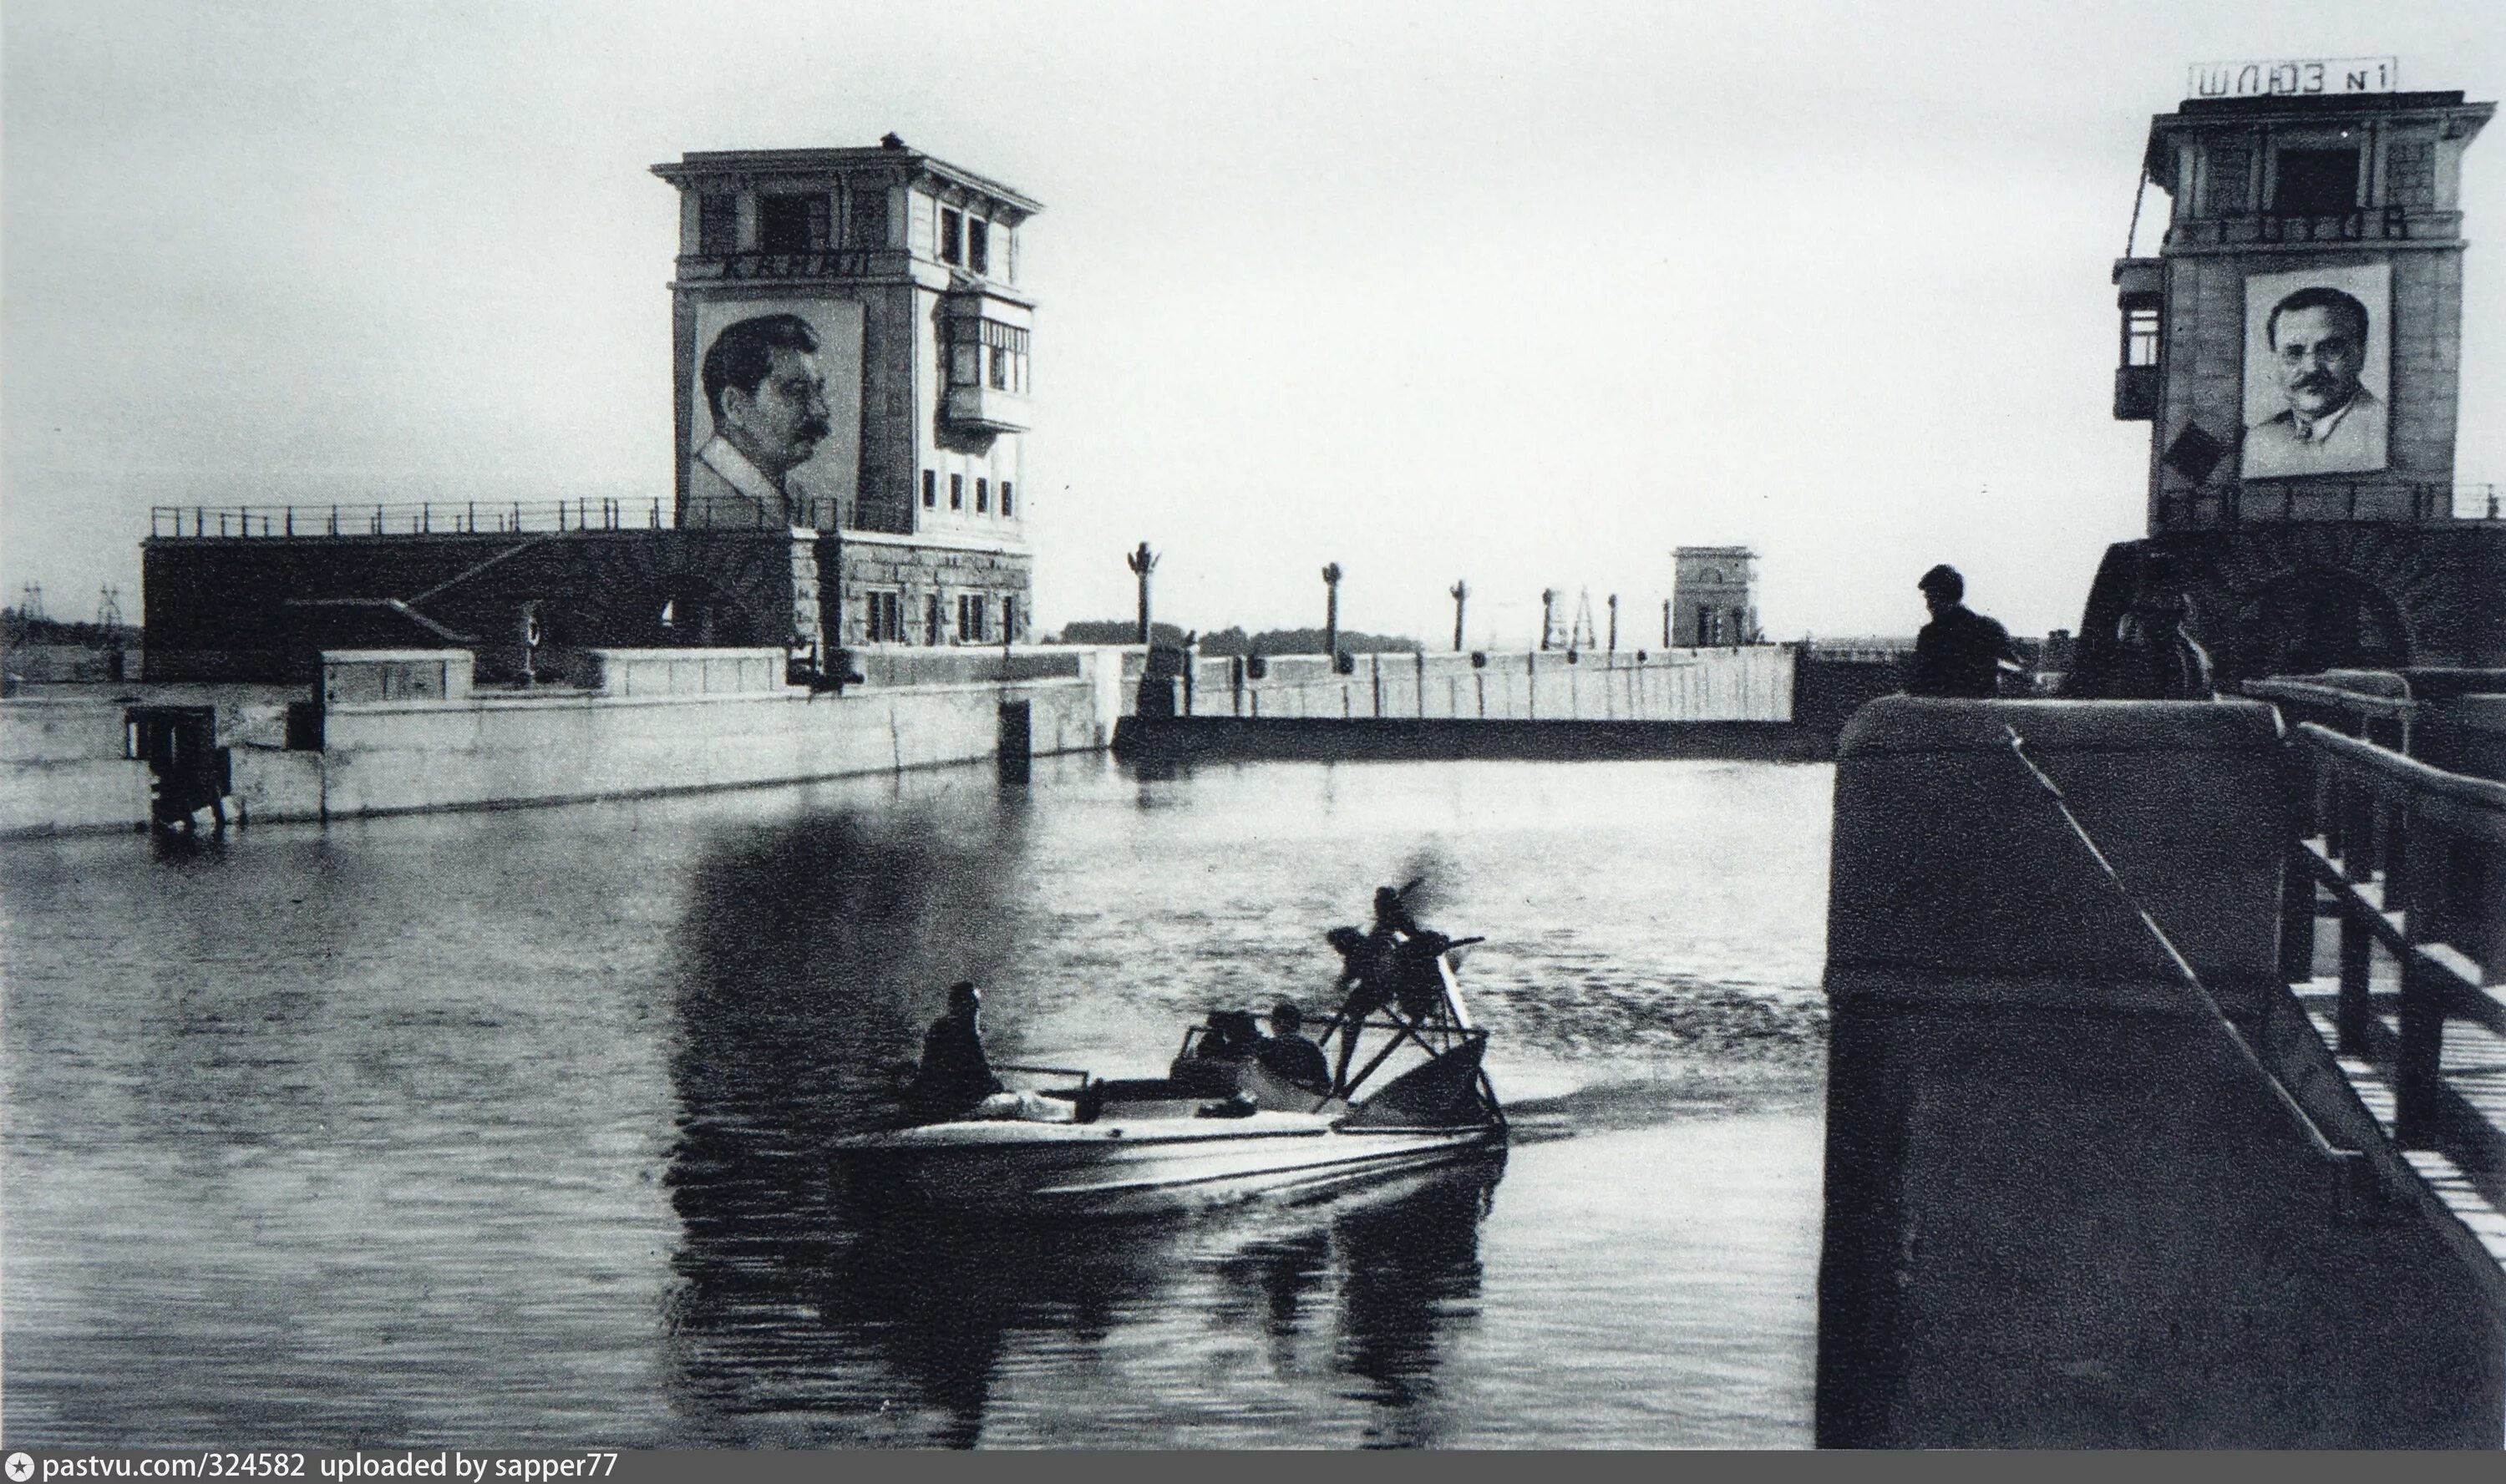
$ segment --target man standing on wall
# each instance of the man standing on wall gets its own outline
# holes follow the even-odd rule
[[[1917,696],[1992,697],[1998,693],[1998,675],[2004,663],[2019,669],[2021,660],[2003,625],[1963,606],[1963,579],[1955,569],[1943,563],[1928,570],[1917,583],[1932,618],[1918,633],[1908,691]]]
[[[690,464],[687,501],[680,523],[688,527],[775,528],[809,523],[808,512],[791,498],[785,481],[791,471],[806,461],[832,430],[823,373],[815,358],[820,340],[806,320],[795,314],[775,313],[738,321],[723,329],[706,352],[701,367],[701,383],[715,431]]]

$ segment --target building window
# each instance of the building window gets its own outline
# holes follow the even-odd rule
[[[1002,617],[1001,629],[1002,637],[1005,642],[1014,642],[1017,636],[1017,601],[1015,597],[1005,595],[1002,600]]]
[[[880,248],[888,245],[888,199],[885,190],[866,189],[852,191],[847,196],[846,245],[857,248]]]
[[[954,511],[962,511],[964,507],[964,476],[952,473],[949,477],[949,510]]]
[[[940,214],[940,235],[939,254],[943,262],[953,265],[960,264],[963,259],[963,217],[959,211],[944,208]]]
[[[987,477],[979,477],[975,482],[975,511],[979,513],[987,513],[989,506],[989,486]]]
[[[873,591],[866,594],[866,641],[872,643],[895,643],[904,641],[902,593],[895,591]]]
[[[929,510],[936,509],[936,475],[934,471],[926,469],[921,474],[921,503],[924,509]]]
[[[737,251],[737,197],[729,194],[703,194],[698,199],[698,253],[709,256],[729,255]]]
[[[2124,362],[2127,367],[2153,367],[2158,364],[2160,340],[2160,311],[2156,305],[2135,305],[2126,309]]]
[[[970,219],[967,225],[968,236],[968,266],[977,274],[988,274],[989,247],[989,224],[980,219]]]
[[[1005,479],[1000,484],[1000,513],[1005,518],[1014,515],[1013,499],[1013,483]]]
[[[957,619],[957,635],[961,640],[981,642],[985,638],[985,602],[981,594],[959,594]]]
[[[924,632],[926,646],[935,646],[944,642],[943,624],[944,609],[942,597],[935,591],[926,596]]]
[[[2273,197],[2273,209],[2281,215],[2347,214],[2357,206],[2359,152],[2354,149],[2294,150],[2279,151]]]
[[[759,197],[760,250],[770,253],[796,253],[825,250],[829,245],[831,215],[829,197],[823,194],[769,194]]]
[[[1697,631],[1694,638],[1694,644],[1699,647],[1709,647],[1720,643],[1720,614],[1709,605],[1700,605],[1697,609]]]

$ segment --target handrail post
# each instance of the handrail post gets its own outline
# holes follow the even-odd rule
[[[2444,1015],[2437,986],[2431,980],[2432,970],[2416,952],[2406,950],[2401,956],[2401,993],[2398,1022],[2400,1042],[2395,1069],[2395,1141],[2404,1148],[2432,1147],[2438,1135]]]
[[[2279,926],[2279,974],[2284,983],[2309,982],[2313,979],[2317,894],[2306,845],[2315,785],[2309,752],[2302,740],[2292,739],[2284,746],[2281,799],[2283,854]]]

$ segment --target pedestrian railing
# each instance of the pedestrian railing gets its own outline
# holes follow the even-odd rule
[[[1263,719],[1503,721],[1791,722],[1796,655],[1792,647],[1769,645],[1732,649],[1643,652],[1469,654],[1386,653],[1351,655],[1344,673],[1327,655],[1196,658],[1190,676],[1159,677],[1172,688],[1171,715]]]
[[[2392,1089],[2394,1136],[2402,1148],[2439,1149],[2465,1170],[2506,1171],[2506,1058],[2483,1054],[2448,1060],[2447,1027],[2465,1022],[2493,1038],[2506,1035],[2506,784],[2452,773],[2314,722],[2300,721],[2292,729],[2293,823],[2280,955],[2285,977],[2302,984],[2313,981],[2315,917],[2323,911],[2338,920],[2338,990],[2332,1017],[2340,1057],[2367,1065]]]
[[[2350,521],[2434,523],[2506,519],[2497,483],[2449,483],[2316,480],[2278,481],[2268,485],[2240,485],[2167,494],[2160,499],[2160,520],[2163,529],[2219,529],[2254,524]]]
[[[152,540],[283,539],[461,534],[494,534],[661,529],[674,523],[673,513],[660,498],[644,502],[584,497],[573,500],[425,502],[304,505],[157,506],[151,509]],[[838,501],[798,502],[789,524],[818,530],[836,529],[840,512]],[[754,512],[754,528],[762,530],[787,528],[761,510]],[[722,519],[708,520],[708,528],[721,528]]]

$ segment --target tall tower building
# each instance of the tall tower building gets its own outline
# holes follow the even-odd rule
[[[827,633],[845,644],[989,642],[1025,637],[1031,583],[1025,436],[1030,427],[1032,301],[1020,288],[1020,236],[1039,203],[1007,186],[912,149],[891,133],[877,147],[691,153],[652,170],[680,191],[680,231],[673,303],[678,523],[694,527],[766,517],[831,534],[819,543],[818,579]],[[743,339],[751,371],[780,347],[802,354],[823,384],[824,429],[798,463],[778,471],[723,451],[738,430],[721,372],[737,363]]]
[[[2115,417],[2151,423],[2146,540],[2111,548],[2082,624],[2085,660],[2142,590],[2164,584],[2191,592],[2197,628],[2230,679],[2354,665],[2496,663],[2506,656],[2506,532],[2483,492],[2458,487],[2455,458],[2465,241],[2460,162],[2494,105],[2465,102],[2461,91],[2388,91],[2392,65],[2326,62],[2197,71],[2197,86],[2225,95],[2189,98],[2152,121],[2142,170],[2173,204],[2159,255],[2117,262],[2122,353],[2114,383]]]
[[[1756,553],[1746,547],[1683,547],[1674,549],[1674,577],[1671,606],[1671,645],[1680,648],[1725,646],[1756,642],[1760,638],[1754,597]]]

